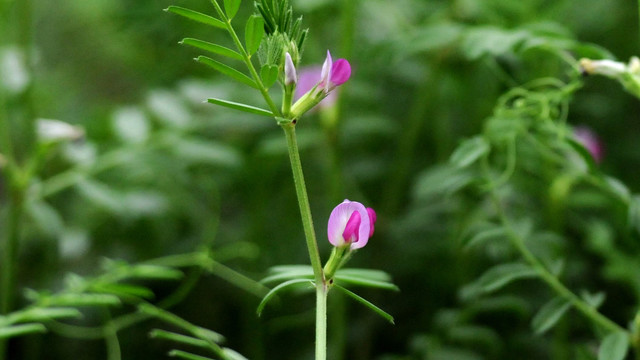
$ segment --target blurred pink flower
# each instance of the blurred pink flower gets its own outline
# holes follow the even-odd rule
[[[600,163],[603,159],[604,155],[604,151],[603,146],[599,138],[595,132],[588,127],[584,126],[579,126],[574,128],[574,135],[576,140],[580,143],[587,149],[594,159],[595,163]]]

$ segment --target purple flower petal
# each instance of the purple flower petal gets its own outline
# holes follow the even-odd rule
[[[353,243],[358,242],[359,229],[361,222],[361,217],[358,211],[354,211],[349,219],[346,224],[345,229],[343,233],[343,239],[348,243]]]
[[[333,87],[338,86],[350,79],[351,73],[351,68],[350,64],[347,60],[343,59],[339,59],[333,63],[330,76],[330,82]]]
[[[332,58],[330,53],[328,49],[327,52],[327,56],[324,63],[323,63],[320,82],[319,83],[319,88],[323,89],[328,85],[331,78],[331,75],[333,64]]]
[[[369,216],[370,224],[370,231],[369,235],[370,237],[373,236],[374,232],[374,225],[376,221],[377,217],[376,213],[371,207],[365,209],[367,210]]]
[[[353,201],[346,200],[334,208],[330,216],[327,229],[328,239],[331,244],[335,246],[343,246],[348,240],[342,236],[347,232],[346,229],[355,211],[360,215],[360,223],[357,232],[357,242],[351,242],[351,250],[364,247],[367,243],[370,236],[371,225],[369,212],[361,203]]]

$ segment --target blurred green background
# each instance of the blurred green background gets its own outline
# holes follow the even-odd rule
[[[373,207],[379,213],[376,234],[351,262],[353,266],[380,269],[390,273],[402,291],[394,294],[365,290],[361,293],[397,318],[393,327],[359,305],[335,296],[330,305],[329,346],[332,359],[577,359],[570,347],[591,335],[534,337],[528,323],[540,301],[532,294],[534,306],[513,295],[492,312],[491,304],[467,303],[458,295],[462,286],[476,278],[493,258],[491,254],[462,252],[458,242],[474,205],[473,197],[431,196],[425,179],[445,163],[460,141],[481,131],[499,96],[510,88],[544,76],[566,79],[572,70],[557,54],[575,57],[609,54],[625,62],[640,49],[637,3],[629,0],[596,1],[554,0],[430,0],[298,0],[291,3],[310,30],[302,62],[304,66],[322,63],[326,49],[352,63],[352,79],[340,89],[340,103],[332,112],[309,114],[298,123],[298,134],[311,204],[323,259],[331,252],[324,232],[331,209],[345,198]],[[47,151],[45,165],[34,180],[35,200],[29,203],[19,261],[18,287],[57,290],[65,273],[96,275],[103,257],[133,262],[191,251],[206,243],[229,253],[224,264],[258,281],[270,266],[308,262],[282,131],[273,121],[202,103],[209,96],[265,106],[258,93],[237,84],[192,60],[200,53],[177,42],[187,36],[232,46],[225,33],[162,11],[171,4],[213,14],[213,7],[205,0],[154,0],[28,1],[30,8],[21,13],[21,0],[4,0],[0,58],[6,111],[14,120],[26,116],[61,120],[85,129],[85,137]],[[258,318],[254,311],[260,299],[216,276],[206,275],[173,311],[188,320],[226,335],[229,346],[251,359],[311,359],[313,347],[313,298],[307,295],[285,297]],[[640,161],[640,103],[610,79],[592,77],[572,100],[568,123],[588,126],[600,136],[606,150],[601,170],[620,179],[634,192],[640,191],[636,168]],[[105,359],[105,341],[74,339],[53,332],[12,341],[10,359]],[[588,270],[576,285],[608,289],[610,315],[621,323],[630,318],[627,307],[636,300],[629,284],[601,277],[605,264],[600,255],[586,251],[579,259]],[[122,359],[163,359],[171,344],[147,338],[148,329],[162,325],[149,321],[120,332]],[[473,324],[453,333],[452,320],[461,311],[472,312]],[[253,10],[253,4],[245,0],[235,20],[239,29]],[[151,284],[159,299],[178,285],[169,281]],[[92,310],[81,324],[98,326],[106,315]],[[525,290],[535,293],[547,291],[538,283]],[[125,307],[112,310],[113,316],[132,310]],[[564,328],[580,327],[579,320]]]

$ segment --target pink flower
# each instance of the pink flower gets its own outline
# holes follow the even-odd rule
[[[327,101],[322,102],[322,106],[329,106],[335,103],[335,95],[331,92],[337,87],[348,81],[351,75],[351,67],[348,61],[344,59],[339,59],[334,62],[329,51],[327,51],[327,56],[322,67],[312,67],[300,72],[298,79],[295,96],[296,102],[292,108],[292,113],[294,117],[298,117],[310,110],[319,103],[329,97]]]
[[[351,68],[349,62],[344,59],[339,59],[335,62],[333,62],[329,50],[327,50],[327,56],[322,68],[320,81],[318,84],[318,88],[328,93],[334,89],[337,86],[341,85],[349,79],[351,74]]]
[[[318,66],[313,66],[301,68],[298,77],[298,81],[297,86],[295,90],[295,94],[294,99],[296,100],[300,98],[316,86],[320,77],[321,79],[321,66],[317,65]],[[318,105],[321,108],[332,107],[330,106],[334,105],[337,99],[337,95],[338,91],[333,91],[326,96]]]
[[[603,160],[604,154],[604,150],[600,140],[596,134],[589,128],[585,126],[579,126],[574,129],[574,135],[577,141],[583,145],[587,149],[594,159],[595,163],[599,163]]]
[[[336,247],[341,247],[350,244],[351,250],[362,248],[367,244],[368,240],[374,233],[374,226],[376,219],[376,212],[371,208],[365,208],[361,203],[353,201],[346,200],[334,208],[330,216],[327,230],[329,242]]]

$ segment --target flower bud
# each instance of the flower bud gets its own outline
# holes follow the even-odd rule
[[[297,83],[297,76],[295,67],[293,61],[289,52],[286,52],[285,55],[284,74],[285,72],[285,86],[289,86]]]

